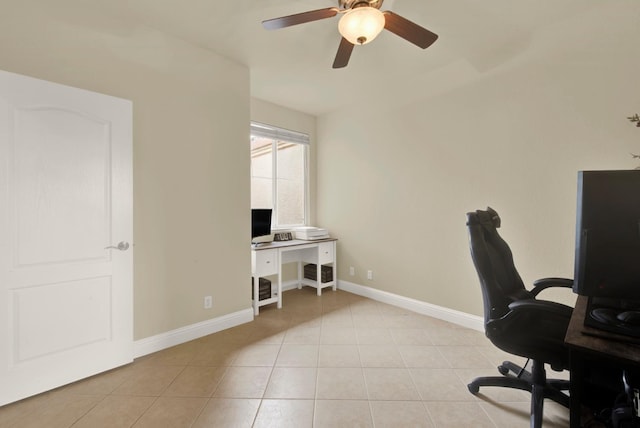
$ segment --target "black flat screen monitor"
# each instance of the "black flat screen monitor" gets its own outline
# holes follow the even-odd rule
[[[615,171],[579,171],[578,176],[578,192],[576,226],[575,268],[573,290],[578,294],[591,297],[633,300],[640,300],[640,170],[619,170]]]
[[[271,232],[272,209],[252,209],[251,226],[251,235],[252,239],[258,237],[272,234]]]

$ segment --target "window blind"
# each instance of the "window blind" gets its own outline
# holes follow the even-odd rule
[[[309,135],[302,133],[256,122],[251,122],[250,131],[251,135],[264,138],[268,138],[301,144],[309,145],[310,143]]]

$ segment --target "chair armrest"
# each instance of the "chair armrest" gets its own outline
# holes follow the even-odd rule
[[[573,280],[564,278],[543,278],[536,280],[533,284],[534,288],[530,292],[534,295],[532,296],[537,296],[540,292],[548,288],[552,287],[556,287],[571,288],[573,285]]]
[[[497,337],[505,334],[518,335],[522,334],[536,336],[551,336],[555,337],[559,340],[563,339],[573,311],[571,307],[555,302],[543,300],[529,299],[523,299],[512,302],[508,307],[509,311],[500,318],[492,319],[485,324],[485,331],[487,336],[492,340]],[[548,328],[551,324],[555,327]]]
[[[521,311],[538,311],[556,315],[570,319],[572,314],[573,309],[566,305],[555,302],[543,300],[527,299],[529,300],[519,300],[511,303],[508,307],[514,313]]]

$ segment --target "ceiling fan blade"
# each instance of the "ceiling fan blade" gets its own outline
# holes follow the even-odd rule
[[[287,16],[266,20],[262,22],[263,27],[268,30],[273,30],[309,22],[315,21],[335,16],[339,11],[339,9],[335,7],[320,9]]]
[[[385,19],[385,29],[424,49],[428,47],[436,41],[438,37],[436,34],[390,11],[384,11]]]
[[[332,68],[336,69],[337,68],[341,68],[346,67],[349,61],[354,45],[346,39],[342,37],[335,59]]]

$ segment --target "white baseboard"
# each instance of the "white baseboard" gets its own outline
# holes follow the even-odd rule
[[[283,292],[286,291],[294,289],[297,289],[298,285],[298,284],[297,280],[289,280],[291,281],[287,281],[283,282],[282,288]]]
[[[484,331],[484,321],[482,317],[465,313],[463,312],[394,294],[368,287],[345,281],[338,281],[338,288],[345,291],[415,312],[453,323],[468,328],[482,332]]]
[[[134,341],[134,358],[136,358],[174,346],[245,323],[253,321],[254,317],[252,308],[248,308],[240,311],[173,330],[153,336]]]

